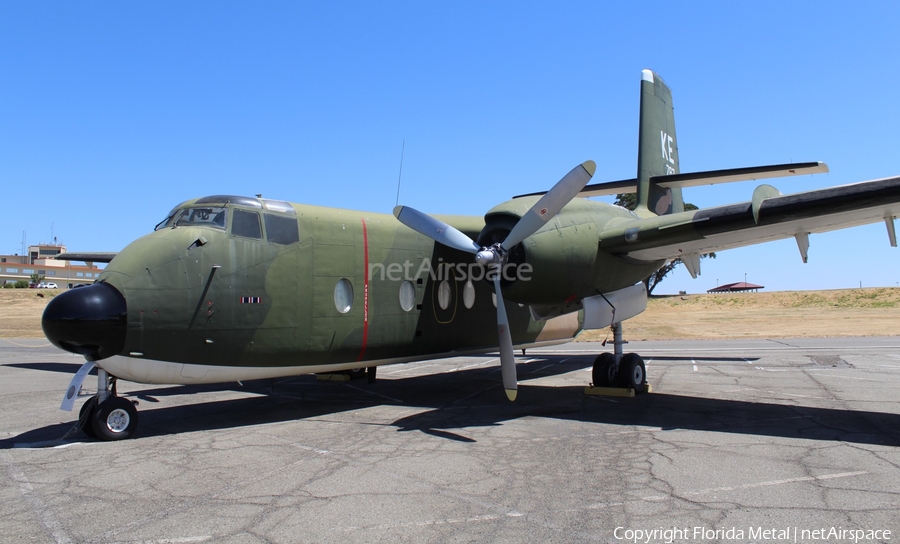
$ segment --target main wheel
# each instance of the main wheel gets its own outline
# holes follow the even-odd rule
[[[645,365],[641,357],[634,353],[630,353],[623,356],[619,364],[618,379],[618,384],[622,387],[634,389],[636,394],[645,392],[646,388],[646,374]]]
[[[122,440],[130,437],[137,426],[138,420],[137,410],[132,402],[124,398],[111,396],[105,401],[97,406],[91,421],[93,431],[96,437],[105,440]]]
[[[78,424],[82,431],[88,436],[92,438],[97,438],[93,430],[92,421],[97,405],[97,399],[96,395],[89,398],[82,406],[80,410]]]
[[[615,356],[611,353],[605,352],[598,355],[594,362],[592,372],[592,382],[595,387],[608,387],[614,384],[615,378]]]

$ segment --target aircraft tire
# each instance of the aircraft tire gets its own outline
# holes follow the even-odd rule
[[[638,355],[634,353],[624,354],[620,362],[618,374],[618,385],[622,387],[634,389],[636,394],[644,393],[646,389],[646,371],[643,359]]]
[[[93,431],[97,438],[110,441],[127,439],[131,436],[137,426],[138,420],[137,410],[132,402],[124,398],[111,396],[105,401],[98,405],[91,419]]]
[[[97,398],[96,395],[89,398],[82,406],[80,410],[78,424],[82,431],[88,436],[92,438],[96,438],[93,428],[92,422],[94,414],[96,410],[97,402]]]
[[[605,352],[598,355],[595,359],[592,371],[592,382],[594,387],[608,387],[613,385],[615,376],[613,372],[615,367],[615,356],[611,353]]]

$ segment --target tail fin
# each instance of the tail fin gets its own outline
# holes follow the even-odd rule
[[[684,211],[684,207],[681,188],[663,188],[649,182],[651,177],[680,173],[671,91],[661,78],[650,70],[644,69],[642,73],[641,89],[637,187],[637,207],[636,212],[640,215],[650,215],[646,212],[658,215],[670,214]]]

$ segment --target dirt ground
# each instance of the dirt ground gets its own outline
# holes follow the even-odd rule
[[[43,309],[52,297],[65,290],[53,289],[0,289],[0,338],[24,338],[43,337],[40,321]]]
[[[866,288],[819,291],[797,291],[691,295],[654,298],[649,301],[647,311],[623,324],[624,334],[628,339],[636,340],[758,338],[831,337],[854,336],[892,336],[900,334],[900,288]],[[584,341],[604,340],[608,334],[607,330],[585,331],[578,339]]]
[[[900,288],[868,288],[823,291],[797,291],[675,296],[650,299],[646,312],[625,323],[624,331],[627,338],[634,340],[754,338],[869,336],[900,336]],[[0,337],[9,338],[42,337],[40,318],[44,308],[51,298],[62,290],[0,289]],[[578,339],[587,341],[602,340],[609,335],[608,330],[586,331]]]

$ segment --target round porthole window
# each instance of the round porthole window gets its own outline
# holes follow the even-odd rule
[[[415,286],[411,281],[407,280],[400,284],[399,298],[400,304],[403,310],[408,312],[415,306],[416,298]]]
[[[336,284],[334,292],[334,301],[336,309],[343,314],[349,312],[352,307],[353,301],[353,288],[351,283],[347,278],[342,278]]]
[[[451,289],[448,281],[444,280],[439,284],[438,293],[438,301],[440,308],[444,310],[448,309],[450,304],[451,294]]]
[[[467,282],[464,287],[463,294],[463,300],[464,304],[467,309],[471,309],[473,307],[475,300],[475,290],[472,282],[470,278]]]

